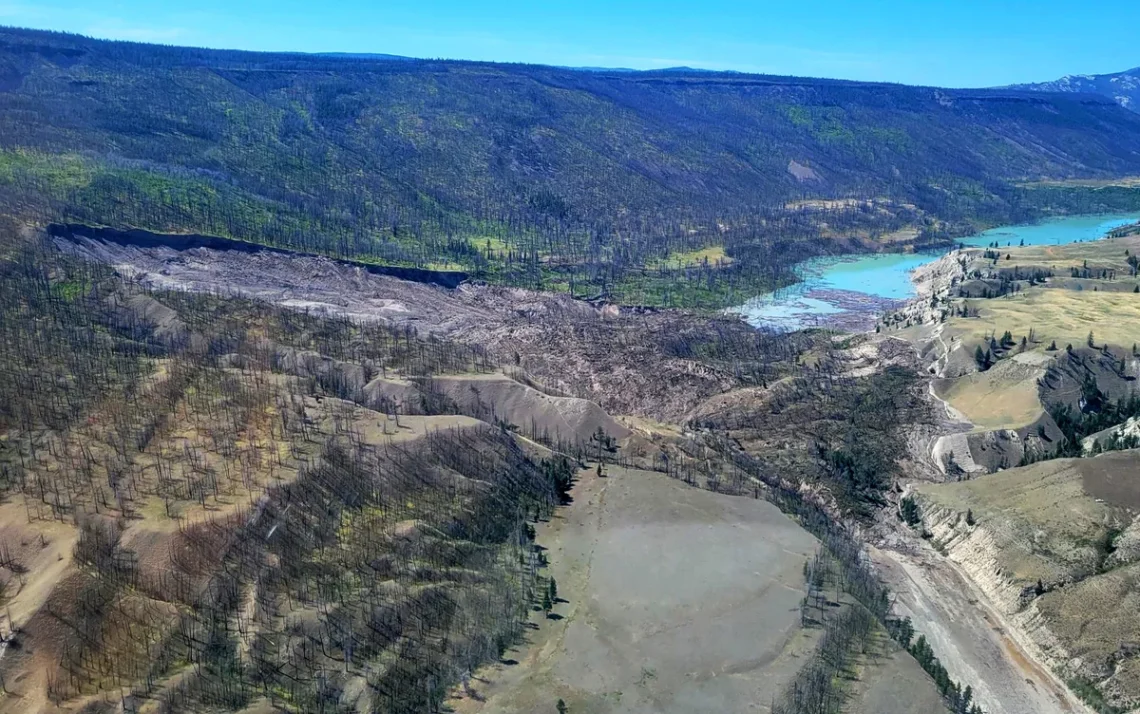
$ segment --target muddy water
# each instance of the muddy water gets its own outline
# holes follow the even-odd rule
[[[828,256],[807,261],[799,266],[803,281],[771,294],[760,296],[733,310],[755,326],[792,330],[818,325],[829,325],[854,329],[865,329],[874,323],[874,316],[895,307],[916,294],[909,274],[916,268],[937,259],[942,253],[904,254],[883,253],[857,256]],[[995,228],[961,240],[964,245],[977,247],[1059,244],[1098,239],[1114,228],[1140,220],[1139,213],[1086,216],[1075,216],[1053,219],[1036,224]]]

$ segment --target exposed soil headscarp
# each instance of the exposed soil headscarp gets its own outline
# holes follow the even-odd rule
[[[80,240],[85,238],[134,248],[168,248],[179,251],[184,251],[204,248],[217,251],[232,251],[249,254],[263,252],[276,255],[315,257],[325,257],[315,254],[289,250],[216,236],[184,233],[158,233],[141,229],[121,229],[80,224],[64,224],[54,223],[47,226],[45,230],[49,235],[68,240]],[[387,266],[345,259],[327,258],[340,265],[361,269],[373,274],[390,276],[414,282],[434,284],[453,289],[467,279],[467,274],[460,271],[444,271],[394,266]]]
[[[298,310],[408,327],[478,347],[562,393],[590,399],[612,414],[634,414],[664,421],[678,421],[702,400],[743,384],[760,383],[766,366],[809,347],[820,337],[776,337],[757,331],[736,319],[720,319],[674,311],[643,310],[594,305],[565,295],[465,283],[455,290],[371,273],[360,267],[322,257],[200,248],[182,251],[167,247],[141,247],[85,238],[54,239],[63,251],[112,266],[149,288],[251,297]],[[758,369],[760,373],[741,374],[742,364],[751,372]]]

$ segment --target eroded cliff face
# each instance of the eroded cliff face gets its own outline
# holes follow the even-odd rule
[[[923,526],[933,545],[961,568],[1003,614],[1012,615],[1021,611],[1025,605],[1023,589],[1015,583],[1012,574],[1006,572],[999,561],[1000,548],[994,534],[982,525],[968,523],[967,514],[934,505],[920,498]]]
[[[1017,295],[1007,300],[995,283],[1010,276],[1010,269],[991,266],[979,250],[954,251],[914,272],[918,298],[883,319],[882,330],[911,340],[930,380],[930,398],[944,410],[946,428],[930,440],[928,455],[943,478],[925,482],[926,474],[913,474],[903,493],[919,502],[923,538],[944,557],[920,564],[925,574],[939,567],[953,572],[956,583],[926,589],[935,603],[962,598],[987,611],[984,620],[1016,659],[1032,661],[1094,708],[1114,707],[1131,713],[1140,705],[1140,552],[1140,501],[1136,489],[1140,452],[1118,437],[1140,432],[1127,422],[1086,437],[1084,458],[1049,458],[1066,437],[1051,415],[1060,407],[1083,412],[1082,397],[1090,381],[1113,401],[1134,392],[1138,375],[1131,331],[1104,338],[1105,324],[1095,328],[1105,345],[1087,346],[1070,332],[1062,339],[1040,333],[1039,314],[1032,306],[1019,313]],[[1075,288],[1064,279],[1051,280],[1052,291],[1043,291],[1036,283],[1015,278],[1021,291],[1053,299]],[[1026,340],[993,347],[993,335],[1007,329]],[[985,369],[979,369],[976,344],[985,352],[987,342],[997,358]],[[1066,712],[1086,708],[1077,704],[1060,708]],[[1125,254],[1124,246],[1113,246],[1111,254]],[[1117,320],[1119,315],[1103,313],[1101,320]],[[1117,286],[1106,283],[1099,290],[1113,291]],[[977,328],[987,320],[993,323],[986,331]],[[1070,348],[1044,347],[1054,342]],[[1106,244],[1095,247],[1108,255]]]
[[[1119,682],[1133,663],[1128,643],[1122,643],[1122,653],[1108,658],[1092,656],[1080,642],[1064,636],[1064,628],[1074,628],[1058,619],[1057,603],[1046,603],[1042,595],[1052,587],[1046,583],[1043,590],[1018,580],[1003,563],[1003,553],[1009,547],[1006,523],[996,522],[991,524],[969,523],[966,513],[937,505],[917,495],[922,514],[922,526],[931,543],[961,570],[1002,615],[1005,634],[1013,639],[1036,660],[1067,680],[1075,677],[1096,683],[1109,702],[1126,709],[1136,704],[1129,684]],[[1130,553],[1131,537],[1138,528],[1135,523],[1121,534],[1122,543]],[[1117,557],[1110,565],[1118,567],[1124,562]],[[1077,583],[1088,584],[1089,579]]]
[[[919,298],[928,300],[932,297],[945,294],[952,285],[962,281],[965,277],[964,257],[974,254],[978,249],[954,250],[934,261],[917,267],[912,274],[912,279],[915,284]]]

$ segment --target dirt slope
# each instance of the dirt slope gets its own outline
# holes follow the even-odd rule
[[[1140,449],[1102,454],[1094,458],[1057,459],[957,483],[917,486],[917,492],[930,538],[985,595],[1005,619],[1023,635],[1037,658],[1067,676],[1095,684],[1112,704],[1126,709],[1140,703],[1140,656],[1134,644],[1140,640],[1140,623],[1133,614],[1140,595],[1137,564],[1140,560],[1140,489],[1135,478],[1140,471]]]
[[[165,248],[139,248],[85,239],[54,241],[65,252],[112,265],[149,287],[247,296],[298,309],[344,316],[354,320],[394,324],[480,346],[503,363],[524,370],[543,384],[562,393],[589,399],[611,414],[633,414],[666,421],[680,421],[688,411],[705,399],[740,384],[730,364],[717,368],[698,358],[692,345],[723,342],[748,348],[764,337],[737,320],[718,320],[676,311],[640,311],[593,305],[567,296],[472,284],[450,290],[374,274],[320,258],[215,251],[204,247],[183,252]]]
[[[999,614],[989,608],[980,592],[949,563],[933,552],[910,555],[894,550],[872,550],[874,561],[896,595],[895,609],[898,615],[910,617],[917,631],[925,635],[951,676],[973,686],[976,699],[985,711],[1004,714],[1089,714],[1089,710],[1047,670],[1032,661]]]
[[[551,710],[559,697],[565,700],[571,710],[601,713],[761,711],[799,666],[799,657],[811,647],[811,636],[799,631],[797,605],[803,593],[802,565],[816,546],[817,541],[766,502],[697,490],[657,473],[613,468],[605,479],[586,471],[573,492],[574,502],[540,533],[539,542],[547,546],[560,596],[568,601],[555,607],[556,619],[543,621],[530,647],[507,655],[520,663],[501,665],[478,675],[485,683],[473,683],[482,701],[463,696],[451,702],[459,712],[518,713]]]

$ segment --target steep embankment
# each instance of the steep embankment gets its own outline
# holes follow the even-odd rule
[[[103,226],[51,223],[44,229],[48,235],[70,241],[90,240],[122,246],[149,249],[168,248],[175,251],[188,251],[198,249],[209,249],[215,251],[234,251],[242,253],[264,253],[314,258],[319,254],[284,249],[216,236],[181,233],[161,233],[139,229],[119,229]],[[467,279],[468,275],[460,271],[429,270],[409,267],[389,266],[342,259],[330,259],[336,264],[354,268],[378,275],[387,275],[410,281],[433,284],[454,289]]]
[[[971,684],[977,701],[984,711],[1008,714],[1067,714],[1086,710],[1057,677],[1035,659],[1028,644],[1021,642],[998,610],[989,604],[986,597],[959,568],[932,549],[917,543],[906,549],[896,544],[871,551],[872,558],[880,574],[896,594],[894,609],[898,617],[909,617],[917,631],[925,635],[952,677]]]
[[[921,514],[921,527],[933,545],[994,609],[993,617],[1032,659],[1059,673],[1076,694],[1103,711],[1125,711],[1140,704],[1137,620],[1126,612],[1140,596],[1135,585],[1140,488],[1134,477],[1140,465],[1140,451],[1133,449],[1092,457],[1104,447],[1126,448],[1128,443],[1107,436],[1135,415],[1138,374],[1133,342],[1140,329],[1135,237],[1120,236],[1092,243],[955,252],[921,272],[923,299],[888,321],[921,347],[932,376],[931,392],[962,425],[936,442],[933,450],[950,483],[913,485],[911,493]]]
[[[925,527],[936,547],[961,568],[1024,639],[1039,660],[1064,675],[1072,683],[1087,682],[1110,704],[1128,709],[1140,703],[1135,642],[1140,641],[1140,627],[1132,613],[1140,598],[1136,583],[1137,563],[1140,559],[1140,496],[1134,478],[1140,467],[1140,451],[1124,451],[1091,458],[1048,461],[959,483],[920,486],[916,489]]]

